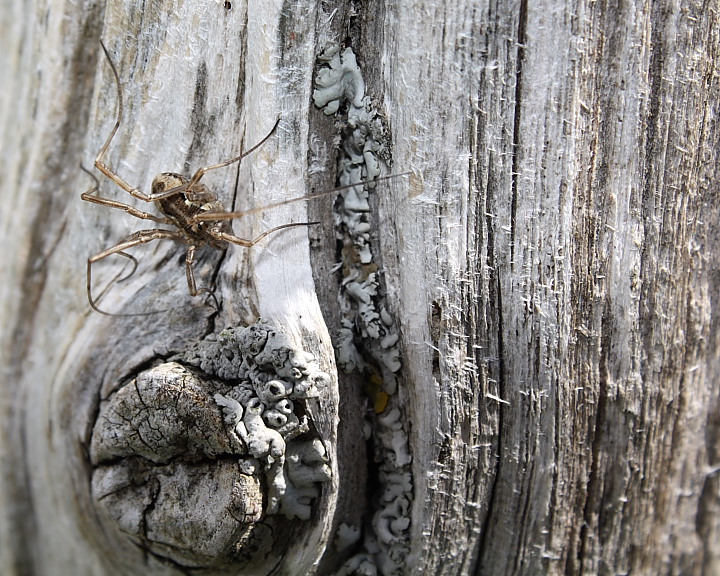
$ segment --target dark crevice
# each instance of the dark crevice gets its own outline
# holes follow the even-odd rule
[[[216,118],[213,114],[208,116],[207,103],[208,69],[205,61],[201,61],[198,66],[194,94],[190,128],[193,134],[193,139],[188,150],[183,170],[187,174],[197,168],[191,168],[190,161],[198,155],[203,163],[209,162],[204,156],[207,143],[214,140],[215,132],[214,127],[216,122]],[[224,161],[224,158],[217,161]]]
[[[658,168],[664,162],[657,162],[662,158],[666,142],[661,133],[662,118],[660,110],[664,84],[665,45],[661,40],[665,35],[662,10],[656,9],[651,16],[654,24],[651,28],[650,57],[648,72],[650,86],[645,114],[645,144],[643,173],[644,183],[642,194],[643,241],[640,260],[642,277],[652,278],[657,274],[656,265],[660,231],[657,225],[657,204],[663,201],[658,197],[662,190],[655,188],[660,185],[661,179],[657,172]],[[661,323],[656,312],[658,308],[654,291],[650,287],[654,284],[643,281],[638,308],[640,314],[639,321],[641,342],[647,343],[655,340],[653,334]],[[640,366],[641,380],[646,381],[648,371],[655,361],[656,352],[653,346],[644,345],[644,350],[647,356]]]
[[[480,531],[481,533],[479,548],[479,562],[476,568],[476,576],[484,575],[482,556],[491,555],[495,553],[491,548],[490,534],[497,522],[495,517],[496,513],[496,504],[501,500],[498,496],[503,472],[503,436],[502,432],[504,422],[502,405],[498,410],[498,419],[496,468],[492,483],[487,495],[488,508],[486,516]],[[498,365],[498,388],[500,397],[504,397],[505,383],[505,370],[503,358],[504,352],[504,347],[502,333],[502,323],[501,314],[498,314],[498,350],[499,354]],[[496,278],[497,292],[495,301],[499,311],[502,307],[502,299],[500,293],[499,280]]]
[[[496,323],[498,352],[497,375],[499,396],[503,396],[502,392],[505,387],[505,380],[503,356],[504,350],[502,314],[502,302],[500,280],[497,270],[497,261],[495,253],[495,229],[492,215],[487,211],[486,216],[487,242],[487,261],[491,276],[488,280],[489,294],[488,308],[491,316],[494,310],[494,319]],[[483,573],[483,556],[492,552],[488,550],[492,528],[495,521],[495,505],[498,501],[497,495],[503,459],[502,450],[503,410],[500,405],[497,415],[497,445],[496,468],[492,477],[492,485],[488,491],[487,501],[488,505],[487,513],[480,530],[478,562],[475,573],[479,576]],[[493,198],[493,184],[491,174],[488,174],[487,186],[485,191],[487,206],[491,205]],[[490,166],[494,165],[491,154],[488,161]]]
[[[518,182],[521,112],[523,63],[525,54],[527,15],[527,0],[521,0],[519,8],[517,35],[517,47],[515,69],[515,105],[513,123],[511,178],[510,268],[514,268],[514,252],[516,228],[516,217],[518,198]],[[502,287],[497,269],[498,263],[495,252],[495,236],[493,219],[489,214],[486,218],[487,234],[487,261],[493,277],[489,281],[489,295],[491,310],[494,308],[497,334],[498,368],[497,377],[498,395],[505,398],[507,390],[507,378],[504,353],[506,344],[504,334]],[[503,466],[503,441],[504,411],[502,406],[498,407],[497,449],[497,465],[488,497],[488,511],[482,526],[479,547],[479,559],[475,573],[482,574],[483,566],[482,556],[493,553],[489,548],[491,545],[490,534],[496,521],[495,517],[499,486],[501,482]],[[488,175],[486,194],[488,207],[492,200],[492,184]]]
[[[605,439],[603,429],[608,418],[608,354],[611,346],[610,337],[612,331],[607,325],[610,321],[610,303],[608,299],[603,315],[600,358],[596,416],[593,429],[588,432],[592,435],[592,445],[591,449],[592,459],[586,487],[586,499],[583,511],[583,525],[580,530],[580,539],[579,554],[577,560],[580,575],[585,573],[584,559],[594,557],[589,552],[588,547],[592,538],[590,533],[591,527],[597,527],[599,532],[601,519],[595,520],[594,516],[598,514],[602,502],[603,480],[600,476],[600,458]]]
[[[246,77],[245,72],[245,68],[247,57],[247,47],[248,11],[245,9],[243,22],[239,23],[239,30],[235,32],[239,37],[237,45],[240,52],[240,64],[238,72],[237,85],[237,89],[235,97],[235,106],[238,111],[242,111],[245,106]]]
[[[468,205],[473,207],[473,217],[468,222],[467,244],[468,248],[466,266],[474,280],[463,293],[463,302],[466,309],[466,316],[468,338],[466,352],[468,358],[474,358],[477,369],[471,376],[472,387],[476,392],[473,410],[476,410],[480,421],[490,421],[481,391],[486,387],[489,377],[486,361],[481,355],[479,347],[474,344],[482,341],[487,344],[487,323],[483,326],[483,311],[481,307],[484,278],[482,271],[482,259],[479,254],[482,247],[482,240],[485,233],[483,216],[487,211],[487,197],[479,192],[484,189],[482,179],[486,174],[487,166],[482,166],[479,151],[479,142],[485,141],[484,126],[476,113],[470,128],[470,155],[474,160],[468,163],[468,177],[470,197]],[[433,299],[430,320],[430,332],[433,348],[433,376],[440,382],[440,341],[444,324],[441,304]],[[467,486],[472,486],[472,494],[469,498],[469,502],[481,502],[481,474],[488,478],[492,473],[492,469],[479,466],[475,470],[468,469],[466,475]],[[475,574],[480,560],[481,538],[477,537],[468,553],[471,562],[468,567],[468,574]],[[480,519],[477,526],[481,526],[484,519]],[[473,108],[472,99],[469,103],[469,109]]]
[[[527,14],[527,0],[521,0],[519,9],[515,80],[515,95],[513,127],[511,182],[511,216],[510,251],[511,255],[510,263],[512,269],[514,266],[514,254],[516,227],[519,161],[520,133],[521,120],[522,80],[523,65],[525,53]]]

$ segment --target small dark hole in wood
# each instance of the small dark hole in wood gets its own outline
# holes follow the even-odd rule
[[[231,10],[232,8],[232,3],[229,1],[225,1],[224,4],[224,8],[227,10]]]

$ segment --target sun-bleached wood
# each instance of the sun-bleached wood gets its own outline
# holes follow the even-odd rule
[[[394,171],[413,174],[387,184],[372,203],[374,252],[403,353],[397,400],[412,459],[413,502],[404,541],[406,574],[710,574],[720,571],[720,345],[717,316],[720,281],[718,135],[720,24],[717,8],[697,2],[410,2],[401,6],[259,2],[146,3],[61,3],[48,1],[1,7],[0,67],[4,81],[0,98],[2,258],[0,356],[0,574],[132,574],[132,561],[112,563],[128,545],[97,530],[96,513],[86,496],[92,467],[85,455],[98,401],[154,358],[165,357],[228,325],[250,324],[260,316],[278,321],[333,374],[331,338],[340,327],[332,201],[294,204],[232,223],[236,234],[246,238],[285,222],[322,220],[321,226],[278,233],[254,249],[204,255],[195,266],[199,282],[217,281],[221,312],[187,296],[181,252],[170,242],[142,248],[137,274],[110,290],[102,305],[117,311],[169,310],[146,318],[102,317],[89,310],[84,289],[86,258],[145,225],[128,215],[79,201],[92,182],[77,165],[89,166],[114,123],[115,87],[99,46],[101,36],[114,57],[124,86],[127,114],[106,159],[125,180],[146,190],[159,171],[188,172],[229,159],[261,139],[280,117],[277,135],[239,165],[209,173],[202,179],[237,211],[332,186],[340,128],[312,104],[318,54],[339,41],[353,46],[369,94],[386,119]],[[333,549],[338,525],[359,526],[375,502],[366,499],[373,472],[363,434],[364,386],[363,378],[341,375],[324,426],[338,471],[324,493],[324,507],[303,529],[310,545],[283,558],[284,573],[319,562],[318,574],[333,574],[350,553]],[[177,569],[150,559],[144,574],[177,574]],[[118,271],[110,263],[96,272],[99,290]],[[127,195],[105,180],[103,193],[127,202]],[[334,437],[336,408],[341,426]]]

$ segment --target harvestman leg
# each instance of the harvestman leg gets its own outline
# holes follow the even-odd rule
[[[223,240],[246,248],[250,248],[269,235],[280,230],[292,227],[301,226],[309,226],[319,224],[321,222],[300,222],[296,223],[290,223],[277,226],[265,231],[253,239],[249,240],[238,237],[227,233],[221,232],[219,235]]]
[[[118,102],[118,115],[114,126],[106,141],[98,153],[94,165],[100,172],[132,196],[146,202],[150,202],[166,198],[179,194],[197,184],[206,172],[227,166],[242,159],[264,144],[274,133],[279,123],[279,118],[269,133],[258,143],[235,158],[213,165],[198,169],[188,183],[159,193],[146,194],[137,188],[133,187],[109,168],[104,162],[104,157],[110,145],[122,122],[123,110],[123,103],[121,86],[118,72],[106,47],[101,40],[101,45],[111,68],[116,82]],[[111,200],[106,204],[102,202],[96,202],[99,198],[95,196],[88,196],[85,200],[113,207],[124,208],[124,206],[113,205]],[[145,214],[146,213],[133,209],[136,213]],[[148,216],[137,216],[145,219]]]
[[[268,134],[258,143],[246,151],[241,150],[240,155],[224,162],[198,169],[187,183],[162,192],[146,194],[137,188],[133,187],[106,165],[104,159],[110,145],[122,122],[124,108],[121,84],[116,67],[105,45],[101,41],[101,45],[112,71],[117,86],[118,112],[116,121],[108,137],[96,156],[94,165],[101,173],[133,197],[146,202],[150,202],[167,198],[182,193],[196,185],[207,172],[221,168],[240,161],[264,144],[274,133],[279,123],[279,118]],[[91,272],[93,264],[113,254],[117,254],[132,260],[136,267],[137,261],[123,250],[159,239],[171,239],[182,242],[186,242],[185,236],[175,231],[153,229],[136,232],[117,244],[89,258],[87,266],[87,294],[91,307],[99,313],[108,314],[99,309],[92,297],[92,285]],[[81,195],[82,200],[111,208],[119,209],[139,219],[150,220],[161,224],[176,225],[171,219],[154,215],[136,208],[128,204],[98,196],[99,188],[99,180],[90,172],[81,166],[95,181],[95,186]],[[252,240],[243,239],[228,233],[218,234],[224,241],[245,247],[251,247],[271,233],[290,227],[317,224],[313,223],[292,223],[278,226],[266,231]],[[201,292],[210,292],[209,289],[197,289],[193,268],[197,246],[191,243],[186,254],[186,277],[190,294],[194,296]],[[134,273],[134,269],[126,278]]]
[[[80,168],[84,171],[95,181],[95,185],[87,191],[81,194],[81,199],[96,204],[108,207],[122,210],[131,215],[144,220],[150,220],[162,224],[171,224],[172,222],[167,218],[158,217],[152,214],[139,210],[132,206],[121,202],[100,197],[95,195],[99,190],[99,181],[95,175],[80,164]],[[107,313],[98,310],[92,297],[91,276],[91,264],[101,259],[115,253],[129,259],[133,264],[132,270],[122,278],[115,277],[110,284],[127,279],[133,275],[137,267],[137,260],[131,255],[124,252],[120,249],[114,252],[108,252],[117,247],[113,247],[102,252],[88,259],[87,284],[87,294],[89,302],[92,308],[101,313],[105,314]],[[108,288],[99,295],[102,297]]]
[[[248,209],[243,211],[225,212],[204,212],[196,215],[194,220],[201,221],[222,221],[235,219],[243,217],[296,202],[309,200],[327,196],[332,194],[336,194],[340,191],[371,183],[377,183],[403,176],[408,176],[412,172],[406,172],[393,175],[380,177],[374,180],[354,183],[319,192],[312,192],[308,194],[279,201]],[[318,224],[314,222],[306,224]]]
[[[218,234],[218,239],[247,248],[250,248],[270,234],[285,228],[318,224],[317,222],[310,222],[308,223],[291,223],[278,226],[264,232],[255,238],[250,240],[245,239],[226,233],[222,232]],[[191,296],[195,296],[200,293],[206,292],[212,294],[212,290],[205,288],[197,289],[193,267],[197,248],[195,245],[189,245],[186,257],[186,275],[189,292]]]
[[[189,292],[191,296],[196,296],[197,294],[206,292],[214,296],[212,290],[208,288],[197,289],[193,267],[195,260],[196,249],[197,249],[196,245],[190,245],[187,252],[185,266],[186,264],[186,278]]]
[[[183,192],[198,183],[205,173],[227,166],[242,159],[264,144],[274,133],[279,123],[279,118],[269,133],[258,143],[235,158],[213,165],[198,169],[188,183],[156,194],[146,194],[129,184],[105,164],[104,157],[122,122],[124,108],[122,91],[118,72],[109,52],[101,40],[101,45],[110,66],[116,82],[118,103],[118,112],[115,124],[104,144],[99,151],[94,163],[95,167],[105,176],[133,197],[148,202],[167,198]],[[128,237],[123,241],[89,258],[87,268],[87,294],[91,307],[100,313],[108,314],[98,309],[92,297],[91,284],[91,272],[92,264],[113,254],[118,254],[131,260],[134,264],[134,268],[124,279],[132,275],[137,265],[136,259],[122,250],[157,239],[166,238],[183,241],[183,235],[174,232],[157,229],[150,231],[141,231]],[[125,203],[98,196],[100,184],[96,176],[82,166],[79,166],[93,178],[96,185],[81,195],[82,200],[111,208],[122,210],[131,215],[140,219],[153,221],[161,224],[174,225],[175,223],[169,218],[156,216]],[[201,292],[209,292],[208,289],[197,290],[193,269],[195,259],[196,245],[190,245],[186,257],[186,275],[190,293],[194,296]],[[238,239],[241,245],[251,245],[256,243]]]
[[[136,262],[134,257],[124,252],[124,250],[139,245],[162,239],[170,239],[183,242],[183,237],[179,234],[173,231],[160,229],[152,229],[148,230],[142,230],[134,233],[115,245],[100,252],[88,258],[87,265],[87,282],[86,287],[88,300],[92,309],[99,313],[109,316],[115,316],[98,308],[91,292],[92,282],[92,265],[97,262],[114,254],[119,254]],[[117,276],[111,283],[116,281]],[[146,313],[136,315],[145,315]]]
[[[162,224],[173,224],[169,218],[161,217],[139,210],[128,204],[94,195],[99,192],[100,183],[96,176],[91,172],[81,165],[80,168],[92,177],[96,184],[87,191],[81,194],[81,199],[92,203],[112,208],[120,209],[131,215],[144,220],[150,220]]]
[[[185,191],[191,188],[200,181],[204,174],[210,171],[224,167],[239,161],[261,147],[275,132],[280,120],[278,119],[273,127],[263,139],[248,150],[243,152],[241,147],[241,154],[235,158],[213,165],[198,169],[188,183],[176,187],[160,193],[146,195],[148,201],[153,201],[163,199]]]

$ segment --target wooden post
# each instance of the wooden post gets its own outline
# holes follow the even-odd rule
[[[134,3],[47,2],[29,7],[1,7],[0,67],[4,82],[0,93],[2,281],[0,285],[0,574],[178,575],[192,566],[211,574],[541,574],[709,574],[720,571],[720,342],[716,336],[720,261],[718,222],[718,10],[698,2],[562,2],[351,4],[158,1],[140,11]],[[132,277],[113,283],[128,259],[107,257],[93,268],[94,293],[111,316],[101,316],[87,306],[85,270],[88,257],[155,223],[79,199],[94,183],[86,173],[116,120],[117,92],[99,40],[103,40],[118,67],[124,98],[124,119],[105,157],[115,174],[147,193],[156,173],[191,173],[231,158],[263,139],[279,118],[276,134],[240,163],[206,173],[203,179],[229,210],[242,211],[360,181],[360,186],[234,219],[233,232],[244,239],[289,222],[320,222],[277,232],[250,249],[200,250],[194,267],[199,285],[215,291],[189,297],[184,271],[186,246],[170,241],[150,242],[131,251],[139,264]],[[99,194],[156,214],[106,178]],[[252,328],[272,334],[275,363],[252,348]],[[289,427],[273,419],[288,406]]]

